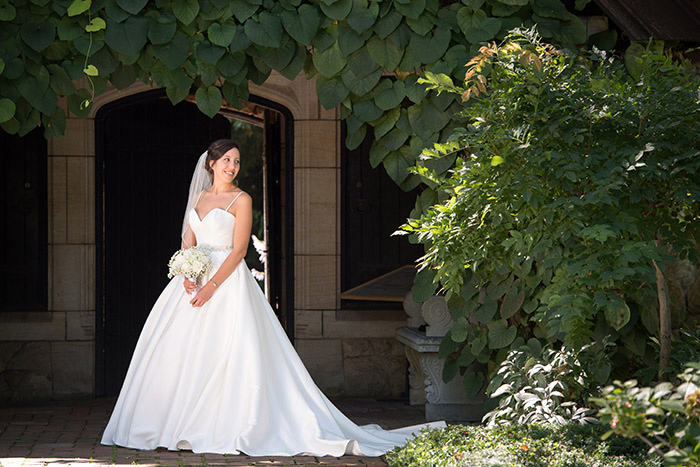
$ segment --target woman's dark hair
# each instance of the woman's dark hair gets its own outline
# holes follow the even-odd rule
[[[239,145],[234,141],[230,139],[220,139],[215,141],[210,144],[207,150],[207,156],[205,162],[205,168],[210,175],[213,175],[213,172],[211,168],[211,162],[215,162],[223,156],[227,152],[234,148],[239,149]]]

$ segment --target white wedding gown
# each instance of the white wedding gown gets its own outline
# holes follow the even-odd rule
[[[173,278],[157,300],[143,328],[113,413],[103,435],[102,444],[150,450],[161,446],[171,450],[190,449],[195,452],[289,456],[302,454],[340,456],[344,454],[378,456],[397,445],[401,445],[422,426],[386,431],[376,425],[358,426],[341,413],[314,384],[245,263],[241,261],[233,273],[218,287],[209,301],[200,308],[191,307],[180,276]],[[199,245],[211,251],[215,271],[229,253],[232,242],[235,217],[227,211],[216,207],[201,220],[193,208],[189,213],[189,222]]]

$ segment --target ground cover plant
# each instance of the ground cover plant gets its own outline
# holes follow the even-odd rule
[[[497,467],[661,467],[661,458],[646,455],[646,446],[641,441],[612,436],[603,442],[599,439],[606,429],[598,425],[583,425],[570,424],[561,426],[525,425],[514,424],[491,429],[480,426],[453,425],[443,430],[424,430],[404,447],[394,449],[386,454],[387,462],[394,467]]]

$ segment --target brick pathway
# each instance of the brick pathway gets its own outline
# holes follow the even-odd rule
[[[189,451],[170,452],[164,449],[145,451],[102,445],[98,442],[116,400],[109,398],[88,401],[48,403],[44,405],[0,408],[0,467],[17,467],[40,466],[63,467],[79,465],[150,466],[316,466],[387,466],[386,462],[381,458],[346,456],[340,458],[326,457],[258,457],[206,454],[194,454]],[[422,408],[412,407],[402,402],[380,402],[362,399],[347,399],[337,401],[337,407],[358,424],[376,423],[386,428],[414,425],[424,421]]]

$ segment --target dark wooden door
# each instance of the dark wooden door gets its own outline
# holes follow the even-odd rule
[[[231,137],[230,123],[225,117],[217,115],[212,120],[200,113],[194,104],[186,102],[173,106],[161,93],[157,92],[121,100],[100,110],[96,123],[98,201],[102,202],[98,209],[98,293],[98,309],[100,336],[98,347],[98,393],[115,394],[120,388],[141,329],[152,306],[168,281],[167,264],[170,257],[180,246],[181,225],[190,182],[196,161],[212,140]]]
[[[42,129],[37,129],[22,137],[8,134],[0,129],[0,153],[4,156],[0,187],[0,216],[2,223],[0,230],[0,276],[0,311],[39,311],[47,309],[47,146]]]

